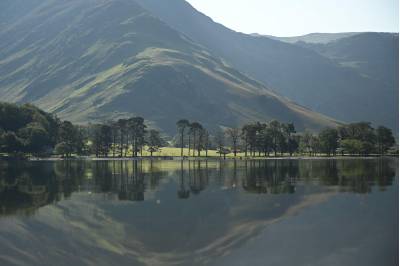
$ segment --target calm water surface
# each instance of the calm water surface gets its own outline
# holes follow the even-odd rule
[[[396,159],[370,159],[322,160],[281,160],[209,162],[145,161],[62,162],[0,163],[0,265],[222,265],[226,266],[245,265],[319,265],[323,266],[338,265],[397,265],[398,257],[398,168]]]

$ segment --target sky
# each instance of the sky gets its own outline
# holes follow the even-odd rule
[[[186,0],[198,10],[210,17],[215,21],[220,23],[234,30],[246,33],[255,33],[278,36],[296,36],[314,32],[349,32],[370,31],[399,32],[399,5],[398,0]]]

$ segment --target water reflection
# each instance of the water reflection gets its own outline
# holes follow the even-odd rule
[[[234,265],[339,265],[357,265],[354,260],[363,261],[362,265],[392,265],[398,258],[398,203],[397,175],[398,169],[396,160],[298,160],[218,161],[76,161],[13,163],[0,163],[0,265]]]
[[[112,199],[116,198],[121,201],[146,201],[146,191],[156,191],[160,185],[160,181],[169,176],[176,179],[177,184],[175,193],[179,199],[189,199],[198,195],[208,188],[210,182],[225,190],[239,190],[246,193],[265,194],[292,194],[296,192],[298,186],[310,185],[335,189],[339,192],[368,193],[372,192],[372,187],[376,186],[382,191],[393,184],[396,172],[395,160],[375,159],[368,160],[272,160],[219,162],[197,161],[176,162],[170,161],[73,161],[20,163],[0,162],[0,215],[8,215],[18,213],[26,215],[33,214],[35,209],[70,197],[72,193],[86,191],[92,193],[101,193]]]

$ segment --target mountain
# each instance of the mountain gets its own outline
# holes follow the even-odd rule
[[[199,121],[210,127],[215,125],[234,126],[246,122],[258,120],[267,121],[273,119],[294,122],[299,129],[318,129],[325,126],[335,126],[336,121],[300,106],[277,94],[262,84],[241,73],[220,60],[218,56],[212,55],[206,47],[199,45],[148,12],[133,0],[33,0],[29,1],[17,0],[3,0],[0,5],[0,80],[0,98],[4,101],[21,103],[31,102],[48,111],[56,113],[59,117],[76,122],[92,122],[118,118],[124,116],[140,115],[149,120],[148,122],[172,134],[175,130],[175,122],[182,118]]]
[[[347,122],[364,120],[388,126],[398,131],[398,87],[393,86],[374,77],[363,75],[352,67],[345,66],[313,49],[299,45],[284,42],[263,36],[254,36],[233,31],[215,22],[210,18],[194,9],[191,5],[183,0],[136,0],[144,7],[154,15],[186,35],[194,41],[208,48],[214,55],[222,57],[228,63],[240,71],[262,82],[279,93],[311,109]],[[378,57],[383,57],[383,53],[390,53],[392,57],[391,62],[384,65],[383,71],[391,71],[392,62],[397,65],[395,50],[385,51],[378,47],[372,52]],[[394,79],[398,79],[397,73]],[[343,39],[336,36],[338,40]]]
[[[324,44],[334,41],[339,40],[343,38],[348,37],[359,34],[360,33],[354,32],[345,32],[341,33],[312,33],[300,36],[286,37],[278,37],[269,35],[265,35],[253,34],[255,36],[262,37],[266,37],[285,42],[295,44],[293,43],[300,42],[311,43],[315,44],[319,43]]]
[[[399,68],[398,64],[399,52],[399,38],[398,34],[392,33],[386,33],[368,32],[366,33],[361,33],[342,38],[326,43],[321,43],[297,42],[296,44],[309,48],[331,59],[340,65],[354,69],[359,73],[364,76],[378,81],[389,86],[399,88],[398,78]]]

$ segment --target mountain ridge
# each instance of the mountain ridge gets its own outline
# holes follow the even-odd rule
[[[295,123],[299,129],[318,129],[325,126],[334,126],[338,124],[335,120],[311,111],[275,93],[259,82],[252,79],[227,65],[204,48],[149,13],[133,0],[99,0],[79,1],[47,0],[32,2],[31,8],[26,10],[26,14],[1,20],[0,37],[4,41],[0,46],[0,98],[12,102],[32,102],[48,111],[54,112],[62,118],[78,122],[93,122],[119,118],[124,116],[139,115],[144,116],[154,126],[162,129],[171,135],[175,130],[175,122],[183,117],[203,122],[207,127],[224,126],[236,126],[246,122],[260,120],[267,121],[273,119]],[[16,10],[24,1],[17,0],[7,3]]]
[[[314,32],[316,33],[311,33],[303,35],[287,37],[281,36],[283,37],[281,37],[269,35],[251,34],[254,36],[271,38],[277,40],[293,44],[297,42],[314,43],[320,43],[325,44],[333,41],[352,36],[362,33],[363,32],[348,32],[330,33],[326,33],[320,32],[322,33]]]
[[[306,47],[264,37],[255,37],[247,34],[236,32],[218,23],[195,9],[188,2],[181,0],[172,0],[167,2],[158,0],[135,0],[154,15],[162,20],[177,30],[185,34],[194,41],[210,49],[213,54],[222,58],[238,70],[262,82],[282,95],[296,102],[313,110],[346,122],[365,120],[388,126],[397,131],[398,127],[398,99],[392,95],[398,95],[398,88],[384,84],[374,78],[366,77],[353,68],[343,67],[334,60]],[[375,50],[378,54],[384,52],[380,50]]]

